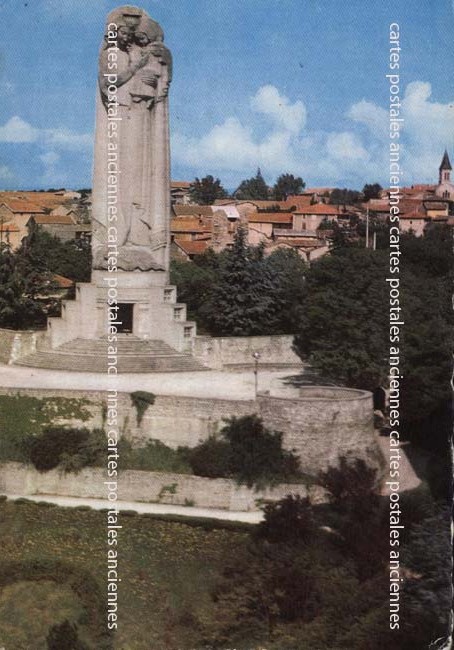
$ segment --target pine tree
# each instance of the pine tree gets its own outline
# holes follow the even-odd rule
[[[213,334],[222,336],[247,335],[261,334],[265,322],[274,317],[273,298],[275,282],[263,259],[263,249],[259,247],[248,247],[245,229],[239,228],[234,239],[233,248],[227,252],[220,270],[218,283],[214,288],[209,302],[206,306],[207,319]]]

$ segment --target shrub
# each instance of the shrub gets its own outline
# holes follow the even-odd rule
[[[163,471],[190,474],[191,468],[188,462],[180,452],[167,446],[159,440],[150,440],[142,447],[132,447],[130,440],[123,438],[119,442],[119,452],[121,465],[122,469],[131,469],[147,471]]]
[[[239,483],[244,483],[251,487],[255,485],[259,487],[266,485],[296,479],[299,475],[299,459],[292,453],[282,449],[282,434],[278,432],[271,432],[264,427],[261,419],[254,415],[238,418],[234,417],[228,420],[226,425],[220,433],[224,440],[219,440],[212,438],[191,449],[186,451],[187,458],[195,474],[210,477],[235,477]]]
[[[316,529],[312,508],[309,500],[298,495],[287,495],[286,497],[277,502],[268,504],[263,508],[264,514],[264,519],[258,526],[256,530],[256,537],[263,538],[272,543],[282,542],[291,543],[308,542],[312,537]]]
[[[91,432],[87,429],[66,429],[62,427],[47,427],[39,437],[30,437],[25,441],[25,445],[29,450],[29,458],[36,469],[43,472],[48,471],[60,465],[64,471],[78,471],[85,466],[94,464],[99,457],[105,446],[105,437],[102,431],[98,430]]]
[[[282,433],[269,431],[265,428],[261,419],[255,415],[251,415],[238,418],[234,417],[227,421],[227,425],[223,429],[221,433],[228,442],[231,449],[231,460],[233,472],[240,483],[245,483],[249,486],[270,484],[295,479],[299,473],[299,460],[293,453],[282,449]]]
[[[198,445],[192,449],[186,449],[180,451],[187,459],[194,473],[199,476],[214,478],[225,478],[233,476],[233,472],[231,448],[228,442],[211,438]]]
[[[319,473],[319,482],[328,491],[330,500],[334,505],[338,506],[345,502],[352,502],[357,506],[361,504],[374,504],[374,499],[373,497],[377,483],[377,471],[366,464],[363,459],[355,458],[340,457],[338,467],[329,467],[327,471]]]
[[[48,650],[88,650],[87,646],[79,640],[77,628],[76,624],[71,624],[67,619],[60,624],[55,625],[50,628],[48,636],[46,638],[47,646]]]

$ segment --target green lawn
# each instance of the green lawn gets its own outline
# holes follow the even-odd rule
[[[0,564],[0,646],[17,650],[46,650],[45,639],[49,626],[67,619],[77,623],[81,637],[92,650],[101,650],[102,645],[98,635],[104,621],[106,582],[106,537],[105,512],[84,511],[27,503],[0,502],[0,535],[3,543]],[[145,516],[123,516],[119,540],[119,570],[122,580],[119,601],[119,627],[111,647],[117,650],[187,650],[199,647],[198,620],[206,621],[212,614],[210,590],[218,569],[246,534],[246,529],[218,524],[197,525],[163,520]]]
[[[83,399],[73,398],[63,398],[51,397],[42,399],[19,394],[17,395],[0,395],[0,461],[12,461],[27,462],[27,455],[21,443],[28,436],[41,434],[44,428],[61,420],[66,420],[74,418],[83,422],[91,417],[86,407],[87,401]]]

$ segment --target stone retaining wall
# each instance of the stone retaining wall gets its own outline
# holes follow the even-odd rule
[[[367,460],[370,464],[379,467],[381,462],[373,427],[373,414],[372,393],[333,387],[308,387],[298,388],[281,386],[279,390],[259,394],[256,400],[236,400],[158,395],[154,404],[148,407],[139,426],[137,422],[137,414],[128,393],[118,393],[119,431],[138,446],[151,439],[159,440],[170,447],[186,446],[193,447],[219,431],[228,417],[256,414],[263,419],[265,426],[283,433],[284,446],[299,456],[302,470],[307,474],[314,475],[337,463],[339,456],[352,455]],[[59,397],[84,399],[88,402],[84,408],[89,412],[89,419],[85,421],[78,419],[58,420],[64,425],[98,428],[103,426],[103,405],[106,399],[106,393],[101,391],[48,390],[30,389],[1,389],[0,394],[23,394],[40,398]]]
[[[284,391],[278,396],[263,393],[257,397],[258,411],[267,427],[283,432],[283,443],[286,448],[292,450],[299,456],[302,469],[310,474],[325,470],[332,465],[336,465],[340,456],[352,455],[367,461],[373,466],[380,467],[382,461],[374,433],[372,396],[370,392],[334,387],[308,387],[298,388],[295,394],[293,387],[289,392],[290,397],[283,397]]]
[[[39,347],[40,341],[45,338],[46,330],[32,331],[30,330],[18,331],[0,328],[0,363],[7,364],[12,364],[18,359],[32,353],[36,352],[37,347]]]
[[[120,473],[118,484],[118,499],[124,501],[171,504],[224,509],[234,511],[257,511],[263,501],[276,501],[289,494],[298,494],[303,497],[308,496],[314,504],[326,501],[323,489],[317,486],[307,487],[301,484],[284,484],[265,490],[255,491],[244,486],[239,486],[231,479],[211,479],[181,474],[125,470]],[[0,466],[0,494],[28,496],[35,495],[54,495],[70,497],[107,499],[108,488],[104,483],[107,479],[105,471],[100,468],[86,468],[77,474],[63,474],[57,470],[41,473],[31,467],[15,463],[5,463]]]
[[[259,364],[271,366],[294,365],[302,365],[301,359],[292,351],[293,335],[277,335],[273,336],[227,337],[196,336],[193,342],[192,353],[198,361],[211,368],[219,370],[235,366],[250,366],[254,365],[253,353],[260,353]]]

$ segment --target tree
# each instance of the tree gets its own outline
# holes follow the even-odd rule
[[[363,188],[362,192],[364,196],[365,203],[371,199],[375,199],[380,198],[380,193],[383,189],[381,185],[377,183],[371,184],[365,184]]]
[[[256,176],[252,178],[242,181],[234,194],[235,198],[242,200],[267,200],[269,197],[269,189],[261,173],[260,167],[258,168]]]
[[[345,188],[344,189],[336,188],[330,193],[329,199],[329,203],[333,205],[351,205],[357,203],[361,198],[361,193],[357,191]]]
[[[189,194],[192,201],[197,204],[204,205],[213,205],[217,199],[221,199],[227,197],[227,193],[221,184],[219,178],[214,179],[213,175],[208,175],[201,179],[196,177],[189,190]]]
[[[187,305],[189,319],[196,319],[199,330],[206,331],[209,327],[206,316],[208,302],[219,275],[218,260],[218,256],[214,253],[209,256],[206,252],[205,254],[196,257],[194,262],[176,261],[172,261],[170,267],[170,281],[177,286],[179,300]]]
[[[298,323],[299,307],[303,302],[305,294],[305,279],[308,268],[307,264],[294,249],[278,249],[264,259],[264,263],[272,278],[274,286],[272,295],[275,317],[263,323],[263,334],[294,334]]]
[[[44,325],[46,316],[42,303],[37,299],[38,295],[44,296],[50,287],[43,280],[42,275],[38,273],[29,265],[20,265],[17,256],[10,251],[9,247],[4,246],[0,250],[0,326],[9,328],[22,329],[32,326],[39,327]]]
[[[296,351],[301,357],[306,359],[327,379],[354,387],[372,390],[387,380],[389,344],[388,321],[389,297],[386,282],[388,267],[388,256],[380,251],[350,248],[339,250],[335,255],[323,258],[313,265],[307,273],[306,298],[300,307],[295,342]]]
[[[404,650],[419,647],[427,647],[439,637],[449,637],[450,619],[452,604],[452,568],[449,559],[452,555],[450,508],[440,509],[420,523],[413,526],[410,532],[409,539],[403,550],[402,559],[407,575],[403,587],[402,599],[405,604],[401,632]]]
[[[220,336],[243,336],[258,335],[263,333],[264,324],[276,318],[276,307],[273,302],[274,279],[265,264],[263,258],[263,250],[259,247],[248,247],[246,239],[246,233],[243,228],[239,228],[235,236],[233,246],[231,250],[226,251],[220,269],[218,279],[204,308],[207,323],[212,334]]]
[[[272,191],[273,199],[280,200],[286,200],[289,195],[296,195],[301,194],[305,186],[305,184],[301,177],[296,177],[292,174],[285,173],[287,174],[281,174],[277,179]]]
[[[282,448],[282,433],[266,429],[261,419],[255,415],[251,415],[238,418],[233,417],[227,421],[227,425],[222,430],[222,435],[229,443],[231,450],[231,463],[236,478],[249,486],[284,481],[289,481],[298,476],[299,472],[299,460],[294,454]]]
[[[291,544],[298,544],[305,543],[311,540],[315,534],[316,528],[312,506],[307,498],[303,498],[298,495],[288,495],[279,501],[267,504],[264,508],[264,520],[258,524],[255,535],[260,539],[264,539],[272,543],[283,542]]]
[[[255,278],[255,290],[268,305],[266,312],[249,312],[250,321],[247,330],[262,335],[294,333],[297,320],[297,307],[301,302],[304,291],[304,279],[307,268],[306,264],[296,251],[287,249],[278,249],[267,257],[263,257],[260,250],[253,247],[247,247],[245,243],[242,262],[244,274],[247,278],[251,273]],[[226,269],[231,263],[232,252],[227,250],[219,254],[209,250],[202,255],[197,256],[193,262],[172,261],[171,266],[171,282],[177,285],[179,299],[187,304],[190,317],[196,320],[201,330],[226,335],[232,334],[221,317],[217,303],[218,294],[221,290],[221,283],[226,283],[222,295],[231,293],[231,279]],[[231,309],[234,296],[230,296],[231,300],[229,309]],[[242,334],[246,331],[243,327],[237,333]]]
[[[249,487],[256,485],[260,486],[293,479],[299,475],[299,458],[282,448],[282,433],[270,431],[264,427],[262,420],[255,415],[230,418],[220,433],[222,439],[211,438],[191,449],[185,451],[185,455],[195,474],[213,478],[217,477],[234,478],[240,483],[246,483]]]
[[[356,509],[361,503],[367,503],[367,508],[377,506],[376,497],[374,493],[377,486],[377,470],[367,465],[363,459],[355,458],[349,459],[345,457],[340,457],[338,466],[331,466],[326,471],[319,474],[319,482],[328,491],[330,502],[336,506],[340,506],[348,502],[349,504],[353,503]],[[363,507],[358,508],[363,512]]]
[[[78,240],[62,241],[46,232],[40,226],[30,226],[28,235],[17,252],[17,257],[36,271],[57,274],[78,282],[89,282],[91,274],[91,247],[89,242],[85,240]]]

